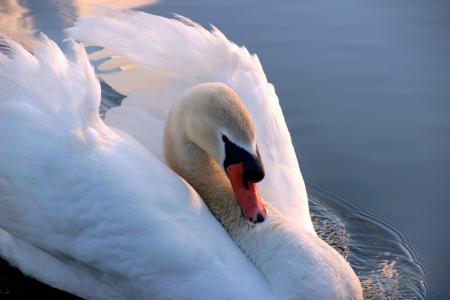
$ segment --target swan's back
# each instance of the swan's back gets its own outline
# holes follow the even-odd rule
[[[106,122],[132,135],[160,157],[162,156],[162,133],[157,128],[162,128],[171,105],[183,91],[192,86],[205,82],[223,82],[237,92],[245,103],[254,121],[260,153],[268,172],[266,178],[260,184],[262,196],[307,231],[314,232],[309,214],[306,193],[303,181],[287,127],[273,87],[268,82],[256,55],[251,55],[247,50],[232,43],[217,29],[213,28],[211,32],[185,18],[170,19],[138,12],[128,12],[106,11],[103,17],[81,17],[73,28],[68,29],[69,35],[90,45],[100,46],[104,49],[92,54],[91,59],[111,58],[99,66],[99,76],[119,92],[127,96],[122,105],[109,111],[106,116]]]
[[[192,189],[138,142],[125,134],[121,137],[108,128],[98,116],[100,96],[99,84],[82,46],[70,42],[71,60],[67,58],[54,43],[43,37],[32,54],[13,42],[3,38],[1,42],[7,48],[8,55],[0,54],[0,203],[0,255],[27,274],[53,286],[90,299],[209,299],[217,296],[226,299],[255,296],[271,298],[269,288],[259,273],[234,244]]]

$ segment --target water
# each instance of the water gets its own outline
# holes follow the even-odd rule
[[[293,140],[310,195],[310,203],[313,220],[319,235],[347,257],[363,282],[366,298],[387,299],[445,299],[450,297],[450,243],[446,237],[449,226],[450,172],[450,3],[444,0],[358,0],[304,0],[276,2],[246,1],[197,1],[171,1],[140,7],[146,11],[166,15],[173,12],[187,16],[205,25],[214,24],[232,40],[258,54],[269,80],[275,85]],[[31,1],[0,0],[0,30],[6,30],[26,43],[32,43],[30,37],[35,29],[40,29],[59,42],[63,39],[61,28],[69,26],[76,15],[88,13],[79,3],[88,1]],[[0,292],[20,293],[20,287],[30,286],[18,276],[10,276],[15,270],[0,266]],[[113,103],[116,96],[109,91],[103,100]],[[134,5],[143,5],[146,0],[135,0]],[[116,5],[131,5],[119,0]],[[36,290],[46,292],[40,285]]]
[[[425,298],[427,291],[423,266],[417,262],[414,252],[409,246],[404,234],[392,225],[348,200],[331,193],[324,188],[310,193],[310,207],[314,225],[320,237],[331,245],[347,258],[360,278],[366,299],[421,299]],[[346,215],[341,215],[327,207],[326,202],[340,200],[341,204],[340,212]]]

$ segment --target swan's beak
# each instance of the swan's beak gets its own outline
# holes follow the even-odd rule
[[[230,181],[235,194],[239,205],[242,211],[245,218],[250,222],[254,224],[263,222],[266,217],[266,210],[263,203],[262,198],[260,197],[256,183],[250,181],[244,182],[244,163],[238,163],[236,164],[232,164],[227,167],[226,170],[227,175]]]

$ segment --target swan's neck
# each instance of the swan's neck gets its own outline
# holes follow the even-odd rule
[[[177,140],[185,145],[166,145],[166,159],[170,167],[186,180],[200,195],[205,202],[212,213],[230,234],[233,238],[233,234],[245,221],[242,217],[241,211],[238,205],[230,183],[220,166],[214,161],[202,150],[184,136]],[[179,149],[184,148],[183,154],[177,153],[172,149]]]

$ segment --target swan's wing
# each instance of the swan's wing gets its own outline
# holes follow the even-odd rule
[[[104,124],[99,117],[100,87],[82,46],[71,42],[71,60],[67,58],[54,43],[43,37],[33,55],[5,37],[0,40],[4,54],[0,53],[0,255],[25,272],[51,285],[90,299],[206,299],[220,297],[226,299],[264,297],[269,293],[267,285],[261,276],[230,239],[193,190],[137,141],[123,133],[118,135]]]
[[[106,121],[113,126],[127,130],[123,125],[129,118],[133,118],[131,114],[116,116],[123,110],[134,107],[145,111],[163,122],[173,102],[182,91],[191,86],[204,82],[218,81],[226,83],[238,93],[246,104],[252,116],[256,129],[259,148],[266,170],[266,177],[260,185],[263,197],[292,219],[303,224],[304,229],[313,231],[308,209],[306,192],[290,136],[274,88],[267,80],[257,56],[249,54],[247,50],[232,43],[217,29],[213,28],[211,32],[185,18],[171,19],[139,12],[122,12],[112,11],[105,17],[81,17],[73,28],[68,29],[69,35],[90,45],[102,46],[102,50],[92,54],[91,60],[109,58],[99,66],[99,76],[119,92],[128,96],[120,107],[107,114]],[[127,132],[138,138],[145,134],[146,128],[144,126]]]

